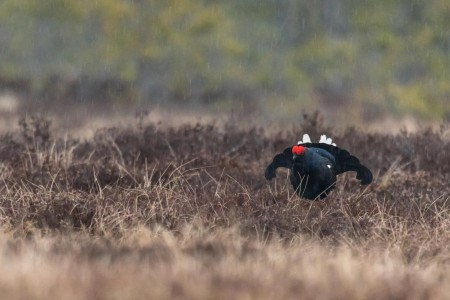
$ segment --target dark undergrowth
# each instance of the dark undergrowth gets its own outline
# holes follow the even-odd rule
[[[355,128],[337,132],[323,124],[319,114],[305,115],[299,125],[275,134],[270,134],[263,128],[242,129],[230,123],[220,127],[212,125],[187,125],[177,128],[163,128],[156,124],[144,124],[140,121],[126,128],[106,128],[98,131],[93,138],[85,141],[52,136],[50,121],[37,117],[24,119],[20,121],[21,130],[0,137],[1,192],[0,199],[2,222],[12,228],[34,228],[46,230],[87,230],[93,234],[106,233],[119,236],[128,228],[138,225],[152,226],[157,224],[176,231],[194,220],[207,227],[228,227],[237,224],[248,234],[278,234],[288,239],[299,232],[337,241],[341,236],[364,237],[372,236],[374,230],[392,230],[380,228],[380,218],[388,218],[389,226],[406,223],[409,228],[433,225],[449,209],[450,147],[448,127],[443,125],[440,130],[424,129],[418,132],[393,135],[376,133],[367,134]],[[360,158],[375,174],[375,182],[367,187],[360,187],[352,174],[340,176],[336,190],[325,200],[312,202],[298,199],[289,185],[285,172],[280,171],[275,182],[267,182],[263,175],[264,169],[276,153],[295,142],[305,132],[316,138],[325,133],[332,136],[338,145]]]
[[[37,117],[21,119],[19,131],[0,136],[0,292],[4,298],[35,299],[298,299],[299,295],[304,299],[447,299],[450,282],[450,186],[450,132],[447,124],[436,130],[426,128],[414,133],[403,132],[398,135],[367,133],[355,128],[337,131],[324,125],[319,115],[304,115],[299,124],[279,132],[262,128],[241,128],[231,121],[223,126],[187,124],[179,127],[167,128],[138,119],[130,127],[104,128],[87,141],[55,136],[50,121]],[[337,187],[326,200],[310,201],[299,199],[290,186],[286,171],[280,170],[275,181],[267,182],[263,176],[265,168],[275,154],[297,141],[305,132],[315,139],[324,133],[332,137],[338,145],[360,158],[374,173],[374,183],[361,187],[352,173],[339,175]]]

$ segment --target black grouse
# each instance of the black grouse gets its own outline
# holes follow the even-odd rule
[[[290,180],[293,187],[300,197],[313,200],[318,198],[322,199],[326,197],[331,190],[335,188],[337,175],[349,171],[354,171],[357,173],[356,178],[360,180],[362,185],[371,183],[373,178],[371,171],[366,167],[360,163],[359,159],[354,156],[350,155],[348,151],[338,148],[331,140],[324,135],[322,135],[318,143],[312,143],[309,135],[305,134],[302,141],[299,141],[297,145],[287,148],[281,153],[277,154],[270,165],[265,169],[265,179],[270,180],[276,176],[276,169],[282,167],[290,169]]]

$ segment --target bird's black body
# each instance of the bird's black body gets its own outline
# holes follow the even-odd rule
[[[319,198],[323,200],[336,185],[336,176],[347,171],[353,171],[357,172],[357,177],[361,182],[361,184],[369,184],[372,180],[372,173],[367,167],[363,166],[355,156],[350,155],[348,151],[339,148],[331,144],[323,143],[311,143],[310,142],[301,144],[304,148],[300,156],[294,155],[291,147],[287,148],[281,153],[276,155],[270,165],[266,168],[265,175],[266,179],[270,180],[276,176],[276,168],[281,167],[290,169],[290,180],[293,187],[300,197],[313,200]]]

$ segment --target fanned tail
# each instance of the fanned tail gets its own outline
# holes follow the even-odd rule
[[[343,149],[338,148],[331,138],[327,137],[326,135],[322,135],[317,143],[311,142],[311,138],[308,134],[304,134],[302,140],[298,141],[298,145],[302,145],[306,147],[311,147],[320,148],[328,152],[335,157],[336,165],[336,169],[337,175],[349,171],[355,171],[357,174],[356,178],[361,181],[363,185],[371,183],[373,179],[373,176],[370,170],[365,166],[360,163],[359,159],[352,155],[347,151]]]

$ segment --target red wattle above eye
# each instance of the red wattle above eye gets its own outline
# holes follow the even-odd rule
[[[301,155],[305,148],[305,147],[297,145],[296,145],[292,147],[292,154],[299,155]]]

